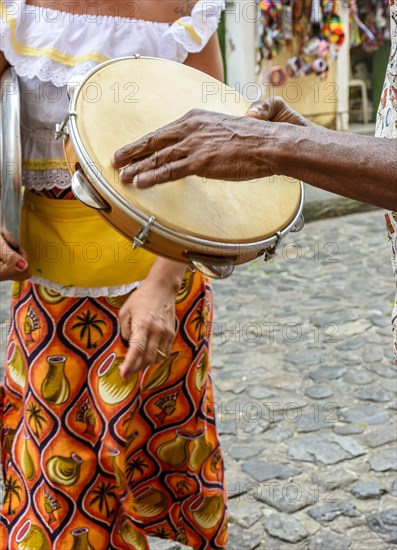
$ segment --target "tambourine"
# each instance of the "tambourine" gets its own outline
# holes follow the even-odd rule
[[[111,167],[110,160],[117,149],[178,118],[195,107],[237,116],[245,116],[250,103],[235,91],[213,78],[197,70],[175,62],[154,58],[134,56],[112,60],[97,66],[70,90],[69,115],[58,128],[58,136],[65,134],[65,154],[73,174],[72,187],[75,194],[83,203],[96,209],[101,216],[133,243],[159,255],[195,266],[208,275],[220,278],[230,275],[235,265],[250,261],[260,256],[271,257],[278,242],[290,231],[298,230],[302,227],[303,183],[279,176],[244,182],[230,182],[205,179],[193,176],[147,189],[138,189],[120,182],[118,171]]]

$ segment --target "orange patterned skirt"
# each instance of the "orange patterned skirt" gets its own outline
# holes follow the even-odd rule
[[[6,348],[5,384],[2,388],[1,445],[4,491],[0,532],[0,549],[7,549],[125,549],[146,550],[148,546],[146,535],[174,539],[195,549],[225,549],[227,537],[225,493],[222,458],[215,423],[214,406],[209,363],[212,299],[210,283],[198,273],[187,272],[178,297],[176,307],[178,329],[171,355],[162,362],[124,380],[119,376],[118,367],[126,352],[126,343],[119,334],[118,311],[123,302],[123,298],[66,298],[44,287],[29,283],[13,283],[12,324]]]

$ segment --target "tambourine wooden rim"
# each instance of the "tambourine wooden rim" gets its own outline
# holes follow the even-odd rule
[[[297,228],[300,222],[304,201],[304,186],[300,182],[300,196],[295,214],[285,225],[264,238],[239,242],[207,238],[188,233],[168,226],[130,202],[117,191],[103,176],[101,169],[94,164],[80,135],[78,120],[78,106],[81,93],[86,83],[90,81],[94,75],[108,66],[119,62],[132,61],[138,63],[142,60],[180,66],[177,62],[149,57],[132,56],[107,61],[97,66],[88,73],[84,77],[70,92],[71,97],[66,132],[70,139],[67,145],[69,152],[66,156],[70,161],[70,147],[74,151],[76,159],[76,169],[79,164],[88,180],[81,175],[74,179],[74,189],[78,198],[90,206],[95,207],[103,217],[125,236],[155,253],[190,264],[193,254],[208,256],[215,261],[221,262],[223,258],[230,258],[232,262],[237,264],[249,261],[263,254],[289,232]],[[142,229],[137,233],[131,234],[123,228],[118,227],[112,214],[113,210],[117,212],[117,217],[126,216],[137,222]],[[167,246],[165,251],[151,247],[152,235],[158,235],[160,239],[164,239],[173,243],[180,249],[174,257]],[[189,67],[190,71],[203,74]],[[244,255],[240,253],[244,248]],[[205,105],[199,107],[206,109]]]

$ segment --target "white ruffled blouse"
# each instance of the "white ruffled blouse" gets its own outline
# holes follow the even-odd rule
[[[183,17],[171,24],[148,21],[115,16],[78,15],[51,9],[26,4],[25,0],[0,0],[1,20],[0,49],[20,77],[22,101],[21,121],[25,184],[29,188],[39,190],[44,188],[59,187],[67,188],[70,184],[69,174],[59,170],[64,165],[62,143],[54,140],[54,126],[63,120],[67,112],[66,86],[74,77],[86,74],[95,65],[112,58],[135,55],[152,56],[182,62],[187,58],[188,54],[201,51],[217,28],[224,0],[201,0],[196,3],[190,16]]]
[[[79,15],[26,4],[25,0],[0,0],[1,20],[0,48],[21,77],[38,78],[44,82],[51,82],[57,86],[64,86],[76,75],[84,74],[97,64],[112,58],[132,55],[136,53],[168,59],[183,63],[189,54],[201,51],[217,28],[221,12],[224,7],[224,0],[198,0],[189,16],[183,17],[171,24],[114,16],[92,15]]]
[[[225,0],[199,0],[195,5],[190,16],[182,17],[172,24],[162,23],[116,16],[77,15],[57,10],[26,4],[25,0],[0,0],[0,50],[19,75],[21,94],[21,131],[24,183],[27,188],[39,191],[56,187],[66,189],[70,187],[70,176],[65,164],[62,141],[56,141],[54,134],[55,125],[64,119],[68,110],[67,85],[77,76],[84,75],[95,66],[109,59],[137,54],[184,62],[189,53],[197,53],[203,49],[218,26]]]

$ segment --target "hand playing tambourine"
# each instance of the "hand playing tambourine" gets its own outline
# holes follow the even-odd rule
[[[282,98],[276,98],[270,101],[259,101],[252,104],[244,118],[201,110],[193,110],[177,120],[120,149],[115,153],[112,163],[115,168],[123,168],[120,172],[121,181],[143,188],[193,175],[229,181],[242,181],[266,177],[283,173],[278,164],[278,125],[273,122],[302,126],[309,126],[313,124],[288,106]]]

